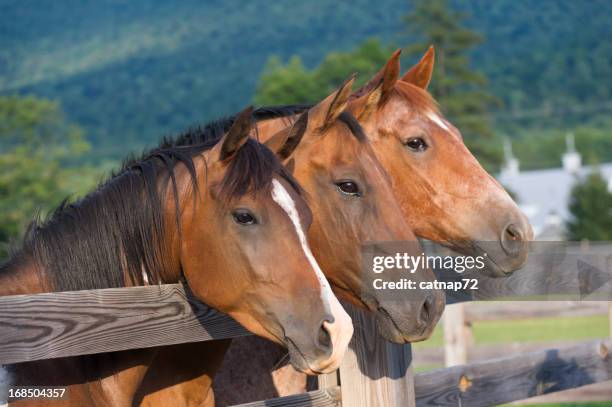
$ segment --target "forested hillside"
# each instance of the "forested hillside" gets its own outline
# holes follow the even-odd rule
[[[278,55],[282,61],[293,55],[300,55],[307,66],[315,66],[331,51],[351,50],[370,37],[377,37],[385,44],[404,46],[411,42],[401,17],[411,10],[409,1],[393,0],[340,2],[327,0],[313,2],[265,1],[244,2],[239,0],[169,2],[158,0],[66,0],[55,2],[5,0],[0,3],[0,94],[33,94],[60,101],[70,121],[81,126],[94,147],[92,151],[101,156],[117,157],[123,155],[127,146],[150,144],[162,134],[238,110],[252,100],[258,79],[269,56]],[[485,42],[474,53],[472,65],[488,76],[491,90],[502,102],[496,124],[510,133],[516,133],[517,125],[532,126],[534,121],[545,120],[548,126],[563,126],[569,121],[586,120],[596,113],[609,112],[612,98],[612,2],[605,0],[578,2],[571,0],[455,0],[451,4],[472,15],[467,24],[485,37]]]

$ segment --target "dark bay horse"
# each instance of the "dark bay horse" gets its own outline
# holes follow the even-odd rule
[[[30,228],[22,248],[0,270],[0,295],[91,289],[177,282],[183,279],[197,298],[231,316],[252,332],[289,348],[291,363],[299,370],[310,374],[334,371],[338,366],[353,332],[351,321],[332,292],[309,248],[305,235],[312,216],[298,184],[269,149],[250,138],[252,109],[247,109],[239,115],[223,137],[210,143],[178,147],[167,142],[141,158],[129,161],[122,170],[92,193],[74,204],[63,205],[44,223],[35,222]],[[10,383],[19,386],[67,386],[68,398],[60,404],[77,406],[90,405],[129,406],[157,350],[137,350],[17,364],[9,367]],[[16,405],[35,404],[32,399],[10,402]],[[199,396],[202,401],[209,395],[204,393]]]
[[[350,79],[335,92],[302,114],[297,121],[269,139],[266,143],[283,161],[303,188],[313,215],[313,222],[308,232],[308,239],[315,257],[338,296],[376,315],[381,334],[389,340],[400,343],[423,340],[430,335],[444,308],[444,298],[441,292],[422,292],[415,294],[411,301],[393,301],[368,286],[363,278],[361,248],[367,241],[410,241],[414,243],[408,247],[412,255],[419,256],[422,252],[411,229],[405,222],[392,190],[389,178],[377,158],[368,139],[355,118],[346,110],[354,79]],[[207,359],[216,357],[210,349],[197,350],[195,344],[174,346],[160,351],[144,383],[143,405],[192,405],[193,394],[204,392],[210,381],[206,367]],[[425,268],[410,276],[413,280],[432,281],[435,275]],[[235,365],[237,375],[260,356],[251,354]],[[232,348],[243,348],[259,341],[253,338],[238,338],[233,340]],[[160,382],[169,383],[174,375],[186,378],[181,384],[159,387]],[[200,365],[180,362],[194,359],[197,354]],[[203,140],[182,140],[186,143],[197,143]],[[259,114],[266,115],[265,109]]]

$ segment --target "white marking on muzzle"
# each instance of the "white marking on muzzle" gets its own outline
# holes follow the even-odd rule
[[[427,112],[427,117],[437,125],[443,129],[447,131],[451,131],[450,130],[446,124],[436,113],[432,112]]]
[[[281,183],[277,179],[272,179],[272,198],[287,214],[293,224],[304,253],[316,275],[321,285],[321,298],[325,304],[329,305],[330,311],[334,319],[334,324],[324,323],[332,341],[333,347],[333,351],[330,358],[324,366],[317,367],[313,366],[318,372],[325,373],[335,370],[339,365],[353,333],[353,328],[351,319],[342,307],[333,292],[325,276],[319,266],[310,249],[294,202],[290,195]]]
[[[8,389],[11,383],[10,375],[8,371],[4,366],[0,365],[0,407],[4,407],[8,406]]]

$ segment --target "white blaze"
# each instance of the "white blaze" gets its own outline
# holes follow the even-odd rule
[[[451,131],[450,130],[444,121],[438,115],[433,112],[427,112],[427,117],[437,125],[443,129],[447,131]]]
[[[353,333],[353,328],[351,318],[345,311],[332,291],[328,282],[312,253],[309,247],[305,233],[302,227],[297,209],[293,200],[290,195],[281,183],[277,179],[272,179],[272,198],[287,214],[293,224],[304,253],[316,275],[321,285],[321,298],[325,304],[329,305],[331,314],[334,318],[334,323],[330,325],[327,321],[324,324],[330,335],[333,345],[333,352],[326,366],[314,367],[322,373],[328,373],[338,368]]]
[[[281,183],[277,179],[272,179],[272,199],[286,212],[293,224],[304,252],[311,265],[314,270],[317,277],[321,284],[322,290],[322,299],[327,302],[330,295],[333,296],[328,282],[318,264],[311,251],[307,242],[306,236],[303,230],[297,210],[294,201]]]

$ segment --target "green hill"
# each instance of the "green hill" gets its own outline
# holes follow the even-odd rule
[[[316,65],[329,51],[349,50],[373,35],[384,42],[405,45],[411,40],[404,36],[401,17],[410,10],[410,2],[397,0],[337,2],[330,0],[307,2],[274,1],[206,1],[184,0],[172,3],[159,0],[64,0],[60,2],[5,0],[0,3],[0,94],[31,93],[59,100],[71,120],[84,127],[98,155],[116,157],[124,154],[126,148],[154,142],[162,134],[179,130],[193,124],[234,112],[250,102],[259,76],[268,57],[273,54],[285,59],[294,54],[299,54],[308,66]],[[529,0],[457,1],[452,4],[471,14],[470,25],[486,36],[487,42],[474,53],[473,64],[489,76],[492,91],[504,102],[504,109],[517,113],[547,108],[576,110],[576,106],[597,111],[609,109],[612,89],[612,2],[605,0],[578,2],[567,0]]]

